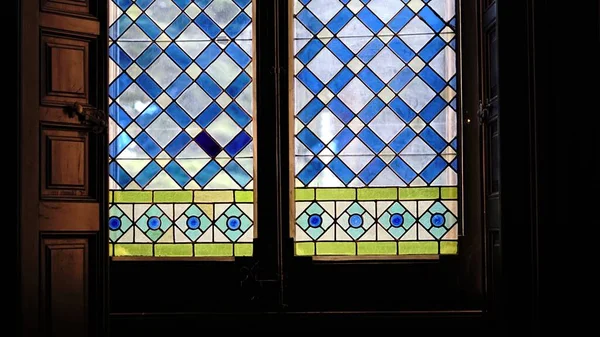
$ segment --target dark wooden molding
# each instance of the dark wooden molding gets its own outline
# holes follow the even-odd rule
[[[84,17],[83,19],[77,16],[66,16],[61,13],[55,12],[51,13],[43,12],[39,14],[40,26],[49,29],[53,29],[59,31],[75,33],[92,37],[96,37],[101,33],[100,28],[100,24],[97,19],[90,17]]]
[[[57,13],[63,15],[69,15],[81,17],[94,17],[95,6],[89,2],[96,2],[93,0],[40,0],[41,4],[41,10],[45,12],[52,12]]]
[[[432,335],[445,334],[465,336],[480,336],[485,335],[485,319],[483,313],[479,311],[407,311],[353,312],[349,311],[327,312],[243,312],[221,313],[217,312],[195,313],[123,313],[111,314],[111,328],[112,336],[127,336],[128,331],[163,333],[176,333],[185,330],[190,324],[201,326],[208,324],[215,326],[227,325],[230,332],[279,332],[291,329],[298,333],[311,333],[317,329],[324,332],[346,333],[351,332],[366,332],[370,334],[381,332],[397,331],[403,333],[417,333],[421,335]],[[236,321],[235,325],[227,324]]]

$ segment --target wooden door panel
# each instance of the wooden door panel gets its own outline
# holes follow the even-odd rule
[[[100,13],[105,13],[106,0],[23,0],[21,8],[21,58],[23,66],[21,74],[21,154],[22,197],[21,222],[21,264],[24,332],[26,336],[88,336],[103,335],[103,280],[106,250],[104,229],[106,191],[105,162],[107,151],[105,130],[94,130],[94,125],[83,122],[78,115],[70,112],[75,102],[90,110],[105,108],[105,49],[106,34],[101,32]]]
[[[41,288],[43,329],[51,336],[86,336],[88,329],[88,293],[89,243],[87,239],[79,238],[43,238],[41,250],[41,269],[42,281]]]
[[[41,194],[43,199],[56,199],[65,198],[88,199],[92,198],[89,180],[89,158],[88,131],[80,128],[70,130],[63,127],[59,129],[53,126],[43,126],[41,133]]]
[[[91,59],[91,53],[95,52],[95,45],[95,40],[84,36],[66,35],[45,29],[41,33],[41,86],[41,105],[62,105],[77,102],[84,104],[90,104],[89,98],[90,90],[95,91],[96,78],[90,79],[89,63]]]

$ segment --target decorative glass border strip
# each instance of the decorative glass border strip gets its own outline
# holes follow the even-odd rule
[[[214,190],[210,191],[109,191],[109,246],[110,256],[121,257],[217,257],[252,256],[252,244],[254,233],[253,214],[254,216],[253,191],[225,190]]]
[[[433,254],[453,255],[458,253],[459,216],[458,211],[458,187],[384,187],[382,188],[298,188],[294,189],[295,211],[294,231],[295,235],[295,253],[299,256],[342,256],[429,255]]]

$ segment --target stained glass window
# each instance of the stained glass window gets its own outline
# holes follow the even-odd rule
[[[296,255],[368,255],[457,254],[458,224],[458,180],[456,16],[454,0],[295,0],[293,11],[293,39],[294,47],[293,70],[293,128],[295,181],[293,229]]]
[[[253,224],[253,171],[252,0],[111,0],[109,4],[109,157],[109,220],[110,253],[115,256],[236,256],[252,254]]]

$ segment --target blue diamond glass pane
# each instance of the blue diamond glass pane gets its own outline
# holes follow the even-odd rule
[[[197,117],[196,121],[202,128],[206,128],[216,117],[218,115],[219,115],[222,110],[218,105],[217,103],[212,103]]]
[[[157,257],[185,254],[190,257],[249,255],[252,249],[252,235],[253,217],[252,195],[254,171],[252,117],[253,91],[248,89],[252,84],[252,0],[110,0],[108,4],[109,40],[108,55],[111,61],[109,70],[109,181],[110,195],[114,197],[109,208],[110,243],[121,247],[110,249],[113,256],[126,255]],[[221,238],[212,235],[212,226],[219,226],[219,214],[225,212],[224,218],[235,218],[240,223],[235,233],[222,232]],[[216,252],[211,246],[216,243],[227,248]],[[196,204],[194,198],[202,198],[202,204]],[[168,248],[166,242],[179,247]]]
[[[289,170],[294,173],[296,255],[347,255],[456,254],[458,237],[456,208],[458,191],[458,163],[460,159],[457,149],[460,134],[457,129],[458,61],[455,0],[294,0],[289,4],[292,9],[290,49],[295,57],[289,64],[290,102],[294,117],[289,119],[295,157]],[[436,201],[444,210],[428,211]],[[436,211],[441,214],[433,220]]]
[[[230,38],[234,38],[236,37],[250,24],[251,20],[249,16],[242,12],[226,27],[225,32]]]
[[[146,14],[142,14],[136,19],[136,23],[142,30],[142,31],[152,39],[156,39],[162,32],[162,31]],[[139,2],[136,3],[139,4]]]
[[[307,43],[297,55],[297,59],[301,61],[302,63],[306,64],[310,62],[318,53],[323,47],[324,46],[322,42],[320,40],[316,39],[312,39]]]
[[[136,119],[137,124],[141,126],[143,128],[145,128],[161,113],[162,109],[156,103],[152,103],[154,104],[149,105]]]

